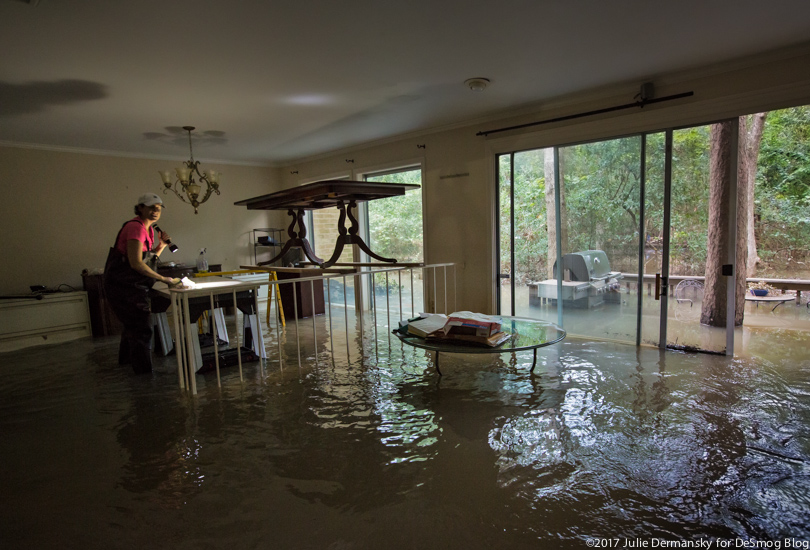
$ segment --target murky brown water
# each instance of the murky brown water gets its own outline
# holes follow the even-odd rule
[[[165,358],[152,376],[136,377],[115,364],[117,339],[87,340],[2,354],[4,376],[0,382],[1,532],[4,548],[302,548],[306,549],[449,548],[585,548],[587,538],[599,537],[679,540],[741,539],[810,541],[810,340],[777,334],[749,359],[731,359],[572,340],[540,351],[534,375],[528,374],[532,353],[500,356],[442,356],[442,380],[432,370],[432,354],[405,347],[384,332],[369,332],[362,347],[338,330],[330,342],[324,321],[319,319],[317,360],[307,335],[311,325],[301,323],[304,350],[299,368],[293,332],[283,338],[288,360],[279,368],[274,333],[268,335],[269,364],[245,366],[245,382],[240,384],[236,367],[225,371],[221,391],[213,374],[199,377],[201,394],[195,399],[178,390],[173,358]]]

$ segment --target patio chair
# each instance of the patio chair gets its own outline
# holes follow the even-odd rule
[[[704,285],[699,281],[688,279],[684,279],[677,284],[674,291],[674,296],[678,304],[688,302],[691,308],[695,301],[702,301],[704,290]]]

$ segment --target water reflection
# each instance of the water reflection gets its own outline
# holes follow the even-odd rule
[[[139,389],[131,394],[131,409],[121,416],[115,427],[117,441],[129,457],[122,469],[120,487],[130,492],[148,495],[159,494],[163,497],[155,500],[162,506],[176,509],[183,503],[185,496],[195,491],[204,482],[204,476],[198,464],[200,443],[197,439],[187,436],[186,426],[178,420],[187,415],[180,403],[173,401],[156,404],[153,393]]]
[[[436,376],[432,353],[404,346],[385,331],[364,325],[364,338],[344,339],[341,323],[318,318],[313,339],[311,320],[289,327],[280,342],[273,326],[266,333],[269,361],[244,366],[245,383],[240,382],[237,368],[224,369],[221,389],[213,374],[198,378],[200,395],[192,399],[177,389],[173,356],[160,363],[153,377],[135,377],[115,365],[116,341],[86,341],[7,354],[6,362],[15,366],[0,383],[1,481],[6,492],[0,512],[10,547],[56,547],[66,539],[83,548],[109,548],[109,541],[126,539],[131,546],[158,548],[208,547],[365,548],[537,548],[582,548],[586,537],[791,537],[810,538],[810,436],[810,361],[805,354],[780,348],[794,336],[777,332],[758,357],[733,359],[570,339],[539,351],[534,374],[530,373],[532,353],[442,356],[443,377]],[[40,512],[43,501],[50,507],[47,518]],[[302,341],[300,366],[295,342]],[[288,354],[279,362],[279,347]]]
[[[550,498],[592,499],[601,503],[602,511],[588,518],[600,532],[623,536],[656,532],[682,537],[686,533],[732,537],[739,533],[775,537],[798,532],[806,534],[810,497],[795,498],[807,485],[807,438],[790,453],[773,450],[774,441],[761,447],[752,444],[751,430],[761,438],[761,425],[779,425],[779,432],[788,432],[778,446],[794,440],[796,435],[772,415],[781,416],[791,400],[761,391],[765,388],[785,388],[783,381],[764,380],[751,363],[638,349],[634,365],[629,354],[618,355],[602,354],[598,361],[588,361],[589,347],[584,345],[577,355],[563,358],[568,386],[561,401],[555,406],[529,409],[507,419],[489,434],[489,445],[497,452],[502,486],[525,485],[517,491],[534,509]],[[806,431],[807,394],[804,388],[794,406],[803,412],[805,422],[791,426],[793,430]],[[782,512],[777,521],[765,520],[762,515],[767,505]],[[667,373],[667,359],[676,359],[676,372]],[[634,524],[613,522],[631,513]]]

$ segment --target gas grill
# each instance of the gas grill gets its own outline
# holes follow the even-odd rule
[[[563,270],[562,279],[562,297],[564,306],[568,306],[588,308],[598,306],[606,302],[618,303],[620,299],[619,289],[620,285],[619,281],[622,277],[622,273],[611,271],[609,261],[604,251],[598,250],[588,250],[564,255],[562,259]],[[552,299],[552,303],[556,303],[558,267],[555,261],[553,268],[553,278],[531,285],[530,302],[542,298]]]

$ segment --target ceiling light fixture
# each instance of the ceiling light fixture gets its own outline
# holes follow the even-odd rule
[[[164,194],[171,189],[182,201],[190,203],[197,215],[199,205],[207,201],[212,193],[220,194],[219,188],[219,173],[213,170],[199,172],[199,161],[194,161],[192,147],[191,132],[196,128],[191,126],[185,126],[182,128],[188,132],[189,140],[190,160],[184,162],[184,167],[175,168],[177,178],[173,183],[171,170],[159,171],[165,187]],[[195,182],[194,173],[196,173],[200,183],[205,182],[207,188],[202,200],[198,200],[201,190],[201,186]],[[182,193],[178,191],[178,182]]]
[[[486,78],[476,77],[478,78],[472,78],[465,81],[465,85],[466,85],[473,91],[480,92],[487,88],[490,82],[490,80]]]

